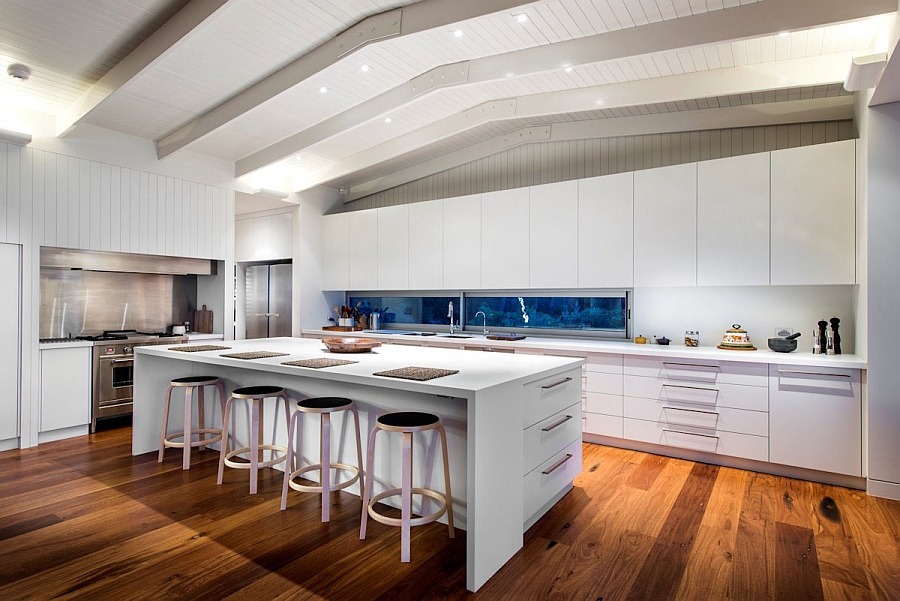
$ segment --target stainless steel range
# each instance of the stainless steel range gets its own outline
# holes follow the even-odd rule
[[[131,414],[133,409],[133,349],[138,346],[179,344],[188,341],[186,336],[158,333],[147,333],[130,330],[108,331],[98,336],[84,336],[77,339],[93,341],[92,413],[91,432],[95,432],[98,420],[111,417]]]

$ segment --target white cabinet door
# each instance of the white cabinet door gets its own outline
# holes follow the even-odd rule
[[[40,432],[46,432],[66,428],[89,424],[91,420],[91,378],[92,348],[88,347],[47,349],[40,352],[41,362],[41,405]]]
[[[327,215],[323,217],[324,239],[323,266],[323,287],[327,290],[339,290],[343,291],[349,289],[349,241],[350,237],[349,222],[350,213],[340,213],[342,214]]]
[[[482,288],[482,258],[481,247],[482,225],[481,210],[482,194],[443,199],[442,203],[443,213],[443,288],[447,290],[469,288]]]
[[[584,288],[633,287],[634,259],[634,173],[625,173],[578,180],[578,286]]]
[[[753,154],[708,161],[698,163],[697,253],[697,285],[704,286],[769,285],[769,197],[770,153]]]
[[[487,289],[529,288],[529,188],[512,189],[482,194],[482,286]]]
[[[271,259],[291,259],[293,255],[292,241],[293,219],[293,214],[289,212],[285,212],[268,216],[269,233],[272,240],[271,244],[272,254]]]
[[[4,316],[0,321],[0,441],[16,438],[19,434],[19,372],[20,321],[19,323],[21,289],[20,285],[19,246],[11,244],[0,244],[0,277],[5,284],[4,294],[0,295],[0,315]]]
[[[844,141],[776,151],[772,152],[771,185],[772,236],[771,247],[771,285],[814,284],[855,284],[855,140]]]
[[[377,285],[379,290],[407,290],[409,283],[409,212],[408,205],[399,205],[377,209]]]
[[[378,286],[377,277],[377,209],[358,211],[351,212],[349,218],[350,254],[349,285],[350,289],[359,291],[366,290],[376,290]]]
[[[409,288],[413,290],[440,290],[443,286],[443,202],[436,201],[413,203],[409,205]]]
[[[575,180],[530,187],[530,288],[574,288],[578,286],[578,182]]]
[[[769,365],[770,407],[770,462],[856,476],[862,475],[862,456],[860,378],[860,370],[847,370]]]
[[[234,261],[239,262],[248,261],[252,260],[252,250],[254,242],[253,237],[253,220],[249,219],[236,219],[234,227],[235,231],[235,242]]]
[[[697,164],[693,163],[634,172],[634,212],[635,218],[634,285],[642,287],[693,286],[697,284],[696,271]]]

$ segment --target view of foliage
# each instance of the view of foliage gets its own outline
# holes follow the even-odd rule
[[[448,313],[448,306],[450,302],[454,302],[456,319],[459,320],[459,297],[350,297],[350,305],[354,306],[361,301],[360,311],[367,316],[374,311],[381,313],[381,324],[396,323],[440,325],[449,324]]]

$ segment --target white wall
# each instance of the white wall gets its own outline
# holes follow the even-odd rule
[[[852,286],[761,286],[757,287],[710,287],[638,288],[634,290],[633,313],[634,333],[648,336],[665,336],[673,340],[673,344],[683,344],[684,330],[700,330],[701,346],[713,346],[718,344],[723,333],[733,324],[740,324],[748,333],[758,348],[767,349],[767,338],[774,336],[776,327],[789,327],[802,333],[799,341],[799,349],[808,350],[812,345],[811,335],[817,321],[837,316],[841,319],[842,350],[848,354],[854,351],[854,328],[851,303]]]
[[[95,250],[106,250],[223,259],[225,273],[233,272],[234,191],[206,183],[210,181],[227,181],[221,172],[202,161],[176,161],[167,165],[146,154],[146,142],[127,136],[105,135],[99,136],[75,137],[52,143],[39,137],[32,148],[0,143],[0,242],[22,245],[22,327],[21,446],[36,445],[39,414],[38,390],[39,250],[42,245]],[[221,282],[224,304],[223,317],[230,322],[233,279],[225,276]],[[42,145],[72,152],[63,155],[43,149]],[[182,171],[194,179],[184,179],[171,175]]]

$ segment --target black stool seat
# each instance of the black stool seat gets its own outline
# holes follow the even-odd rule
[[[216,381],[218,378],[215,376],[187,376],[185,377],[175,378],[171,380],[171,384],[199,384],[199,383]]]
[[[314,397],[301,400],[296,403],[298,407],[309,409],[335,409],[348,406],[352,404],[351,399],[340,397]]]
[[[413,428],[422,427],[434,424],[439,421],[439,417],[433,414],[422,412],[414,412],[408,411],[406,412],[394,412],[385,414],[377,418],[377,423],[387,426],[405,428]]]
[[[260,385],[258,386],[252,386],[235,389],[232,394],[250,397],[255,397],[274,396],[283,393],[283,388],[277,386],[265,385]]]

